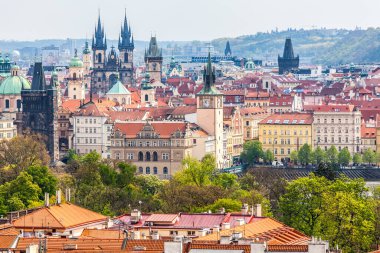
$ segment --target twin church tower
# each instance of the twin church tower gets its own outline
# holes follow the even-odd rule
[[[125,84],[132,84],[133,80],[133,62],[134,40],[130,26],[125,15],[118,41],[118,54],[116,51],[114,46],[111,46],[111,51],[107,54],[107,39],[104,31],[104,27],[101,22],[100,16],[99,14],[98,20],[92,40],[93,62],[93,66],[91,80],[93,87],[95,93],[99,91],[103,93],[107,92],[118,79]]]

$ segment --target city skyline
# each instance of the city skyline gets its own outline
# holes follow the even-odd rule
[[[380,20],[377,16],[376,10],[380,7],[380,2],[373,0],[367,0],[360,7],[360,13],[353,1],[332,1],[323,0],[316,2],[308,2],[293,0],[285,2],[273,0],[262,2],[243,0],[229,1],[225,0],[217,1],[203,1],[197,0],[189,2],[169,0],[157,1],[124,1],[120,0],[106,1],[99,0],[95,1],[49,1],[43,0],[33,1],[19,0],[18,15],[26,18],[14,18],[14,5],[4,5],[2,14],[3,20],[12,20],[12,25],[6,26],[0,31],[0,35],[3,40],[25,40],[79,38],[92,37],[99,10],[108,39],[117,39],[125,10],[136,40],[149,40],[150,35],[157,35],[160,40],[169,40],[179,41],[200,40],[205,41],[225,37],[236,37],[279,29],[284,30],[288,28],[307,29],[324,27],[329,28],[343,28],[352,29],[357,28],[380,27]]]

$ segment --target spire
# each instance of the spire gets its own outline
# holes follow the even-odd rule
[[[157,40],[155,36],[152,36],[150,40],[148,51],[146,52],[146,56],[151,57],[161,57],[162,53],[162,52],[159,48],[157,42]]]
[[[97,49],[105,49],[106,46],[103,41],[105,36],[104,31],[104,25],[102,25],[100,14],[100,9],[99,12],[97,24],[96,26],[95,24],[95,33],[93,37],[92,49],[94,50]]]
[[[283,54],[283,58],[288,59],[292,59],[294,58],[294,54],[293,49],[292,42],[290,37],[286,38],[284,50]]]
[[[125,11],[125,15],[124,20],[121,27],[120,38],[120,42],[119,47],[118,45],[119,50],[132,50],[134,49],[134,45],[131,39],[132,34],[131,33],[131,29],[130,24],[128,24],[127,14],[126,13],[126,8]]]
[[[211,55],[209,51],[208,56],[208,60],[207,64],[204,68],[203,78],[204,80],[204,85],[202,89],[198,94],[209,95],[218,95],[222,94],[216,89],[214,82],[215,84],[215,70],[212,66]]]
[[[225,56],[231,56],[232,54],[232,53],[229,41],[227,41],[225,50],[224,54],[225,52]]]
[[[40,91],[46,90],[46,82],[42,64],[42,62],[35,62],[34,67],[34,71],[33,75],[32,84],[31,90]]]

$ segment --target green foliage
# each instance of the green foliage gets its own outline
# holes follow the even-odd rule
[[[273,162],[275,157],[274,156],[273,152],[269,149],[268,148],[265,152],[264,154],[263,152],[263,159],[265,163],[271,163]]]
[[[316,175],[322,177],[324,177],[330,180],[334,180],[338,175],[337,171],[339,168],[340,167],[336,164],[326,163],[319,163],[316,171],[315,172]]]
[[[326,153],[322,148],[318,146],[314,151],[313,153],[314,163],[318,165],[326,161]]]
[[[367,190],[365,186],[364,180],[352,180],[345,178],[339,178],[334,181],[330,181],[323,177],[317,177],[312,174],[309,177],[296,179],[289,184],[286,189],[286,193],[281,197],[280,204],[280,209],[282,213],[282,218],[285,223],[309,235],[320,236],[330,242],[333,247],[338,246],[345,252],[367,252],[374,239],[374,224],[375,220],[373,203],[366,194]]]
[[[312,154],[312,150],[310,145],[306,144],[304,144],[300,149],[298,152],[298,158],[299,162],[303,165],[307,165],[311,163],[312,163],[313,159]]]
[[[344,148],[339,152],[338,157],[339,164],[340,164],[344,166],[348,166],[352,159],[351,155],[348,149],[348,148],[344,147],[346,148]]]
[[[297,164],[298,162],[298,152],[295,150],[293,150],[290,154],[290,159],[293,163]]]
[[[353,156],[353,163],[356,164],[361,164],[362,162],[362,157],[359,153],[355,153]]]
[[[180,172],[176,174],[176,178],[181,182],[195,185],[199,187],[204,186],[210,184],[211,177],[215,172],[216,165],[214,157],[210,155],[206,155],[200,162],[196,159],[191,157],[187,157],[182,161],[183,168]]]
[[[363,162],[370,164],[372,164],[376,162],[376,153],[369,148],[364,151],[363,156],[362,158]]]
[[[42,191],[43,195],[45,193],[54,194],[57,189],[58,179],[53,175],[48,167],[44,166],[32,166],[26,169],[26,173],[32,176],[32,181],[39,186]]]
[[[217,200],[216,200],[213,204],[202,208],[204,212],[210,210],[215,213],[215,212],[219,212],[222,208],[224,208],[226,212],[236,212],[241,210],[242,204],[240,201],[228,198],[222,198]]]
[[[261,142],[257,141],[248,141],[244,143],[243,147],[243,151],[241,154],[241,159],[246,163],[250,165],[251,165],[259,161],[260,158],[263,158],[264,153],[263,151]]]
[[[332,164],[337,164],[339,162],[338,158],[338,154],[339,154],[335,146],[332,146],[327,150],[326,155],[327,161]]]

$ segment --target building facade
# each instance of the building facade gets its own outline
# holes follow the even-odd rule
[[[289,161],[291,152],[295,150],[298,151],[305,143],[313,147],[313,115],[310,113],[285,113],[283,114],[274,114],[267,117],[259,123],[259,140],[262,144],[264,150],[272,150],[276,161]]]
[[[314,113],[313,129],[314,129],[314,141],[315,146],[319,146],[323,149],[326,150],[334,145],[339,152],[343,148],[347,147],[351,154],[352,155],[360,151],[361,141],[361,112],[352,105],[322,105],[313,107]]]
[[[168,178],[173,175],[178,171],[182,169],[182,161],[185,157],[190,156],[200,159],[206,154],[196,150],[197,146],[205,146],[205,142],[208,138],[207,134],[196,125],[184,122],[178,122],[162,121],[160,122],[135,122],[115,123],[114,129],[111,136],[111,158],[117,160],[122,160],[133,163],[138,169],[138,173],[143,174],[151,174],[159,176],[161,178]]]
[[[109,122],[107,116],[99,110],[95,103],[90,101],[79,108],[72,116],[71,122],[70,122],[73,127],[73,138],[72,147],[77,153],[82,155],[95,151],[100,154],[102,158],[110,158],[110,151],[109,151],[111,143],[110,139],[112,127],[112,123]]]

